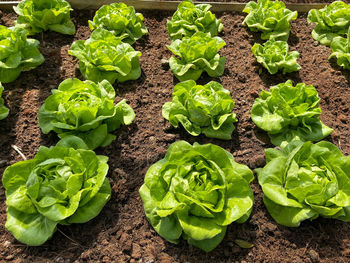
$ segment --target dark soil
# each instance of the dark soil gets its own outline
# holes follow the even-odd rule
[[[251,184],[255,197],[254,209],[251,217],[244,225],[233,224],[229,227],[224,241],[211,253],[205,253],[183,241],[177,246],[162,239],[152,228],[145,217],[138,191],[148,167],[163,157],[170,144],[178,140],[193,142],[217,144],[229,151],[235,156],[236,161],[248,165],[251,169],[264,166],[264,149],[271,146],[263,133],[257,130],[250,118],[250,108],[261,90],[289,79],[315,85],[321,98],[322,122],[336,130],[327,139],[341,148],[344,154],[350,155],[350,118],[350,74],[328,60],[330,49],[317,43],[311,36],[312,27],[308,25],[305,14],[292,23],[292,32],[289,42],[292,50],[297,50],[302,54],[299,63],[303,68],[297,73],[271,76],[257,64],[250,49],[258,37],[241,25],[244,15],[237,13],[219,15],[226,27],[222,36],[228,45],[220,52],[227,57],[225,74],[216,80],[229,90],[236,103],[234,110],[239,120],[231,141],[223,141],[188,135],[183,129],[174,129],[161,117],[161,107],[166,101],[170,101],[173,87],[177,82],[169,68],[162,64],[162,59],[169,59],[171,55],[165,45],[170,44],[166,29],[166,20],[172,14],[161,12],[144,12],[146,25],[150,34],[136,43],[135,48],[142,51],[141,66],[143,73],[140,79],[115,86],[118,95],[117,101],[125,97],[137,114],[133,124],[118,131],[117,140],[107,147],[96,151],[109,157],[109,178],[112,188],[112,197],[99,216],[85,224],[62,226],[45,245],[38,247],[28,247],[17,242],[5,228],[6,212],[4,189],[0,183],[0,261],[29,262],[202,262],[350,262],[350,224],[339,221],[319,218],[311,222],[305,222],[298,228],[289,228],[278,225],[269,215],[262,202],[262,192],[256,180]],[[17,145],[28,159],[34,157],[40,145],[50,146],[58,142],[55,134],[43,135],[38,124],[37,113],[44,100],[50,95],[50,91],[66,78],[81,77],[78,68],[78,62],[66,53],[74,40],[88,38],[90,34],[86,21],[92,18],[93,12],[82,12],[73,12],[73,19],[78,28],[75,37],[49,32],[35,36],[41,42],[40,49],[46,59],[45,63],[33,70],[23,73],[15,82],[5,85],[4,99],[10,110],[8,118],[0,122],[0,161],[7,160],[0,168],[0,175],[7,166],[23,159],[10,145]],[[11,25],[16,17],[13,13],[1,13],[1,24]],[[238,238],[254,243],[254,248],[242,249],[233,242]],[[212,80],[204,75],[199,82],[203,84]]]

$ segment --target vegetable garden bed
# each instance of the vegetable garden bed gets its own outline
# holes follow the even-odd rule
[[[254,208],[251,217],[245,224],[230,224],[223,242],[209,254],[190,246],[183,239],[178,246],[167,242],[158,235],[147,221],[138,191],[144,180],[144,176],[149,166],[163,157],[170,144],[179,140],[185,140],[191,143],[212,143],[220,146],[232,153],[237,162],[248,165],[252,169],[265,166],[264,149],[272,146],[266,134],[258,130],[250,117],[250,111],[254,101],[261,91],[290,79],[295,83],[302,82],[314,85],[321,98],[321,121],[335,130],[327,139],[339,147],[345,155],[350,155],[350,105],[350,72],[340,68],[335,61],[328,61],[331,50],[315,41],[311,35],[312,27],[307,23],[306,14],[299,14],[298,19],[292,22],[291,33],[288,42],[292,50],[298,50],[301,55],[298,61],[302,69],[296,73],[271,75],[257,63],[250,49],[256,42],[262,43],[258,34],[252,33],[242,23],[245,16],[241,13],[229,13],[217,14],[225,26],[221,35],[227,45],[219,52],[227,57],[224,75],[215,79],[231,92],[238,121],[231,140],[225,141],[208,138],[202,135],[194,138],[181,128],[175,130],[161,115],[162,104],[171,100],[172,89],[178,82],[164,60],[168,60],[172,54],[166,47],[170,42],[166,28],[166,20],[171,17],[172,12],[158,11],[143,11],[149,34],[136,42],[135,49],[142,52],[140,59],[142,74],[138,80],[114,85],[118,101],[124,97],[136,113],[135,121],[129,126],[125,126],[116,132],[117,139],[110,145],[95,152],[108,156],[110,169],[108,175],[112,189],[112,197],[98,217],[87,223],[68,226],[58,226],[58,230],[50,240],[40,247],[28,247],[20,243],[5,229],[6,211],[4,187],[0,185],[0,261],[27,262],[71,262],[75,261],[128,262],[328,262],[350,262],[350,224],[336,220],[319,218],[311,222],[305,221],[297,228],[289,228],[277,224],[268,213],[262,201],[262,191],[256,179],[251,183],[254,194]],[[46,59],[42,65],[21,75],[16,81],[5,85],[3,96],[10,111],[9,116],[0,122],[0,175],[8,165],[23,160],[16,147],[29,159],[34,157],[40,145],[51,146],[56,144],[57,138],[55,134],[43,135],[38,124],[37,113],[44,101],[64,79],[76,77],[83,79],[78,68],[78,61],[67,52],[74,40],[89,38],[90,34],[87,21],[92,19],[94,11],[74,11],[71,18],[78,29],[74,37],[47,31],[34,37],[40,41],[39,49]],[[11,26],[16,17],[13,11],[2,11],[0,17],[2,25]],[[244,249],[233,243],[238,238],[254,244],[252,248]],[[212,79],[203,75],[197,82],[204,85]]]

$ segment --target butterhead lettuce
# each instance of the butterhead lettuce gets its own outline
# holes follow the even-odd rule
[[[117,37],[122,39],[122,41],[127,43],[132,44],[144,35],[148,33],[148,31],[143,22],[144,19],[141,13],[136,13],[134,7],[128,6],[123,3],[113,3],[109,5],[103,5],[96,13],[93,19],[93,21],[89,21],[89,26],[91,30],[95,30],[97,28],[103,28],[111,32]]]
[[[23,0],[18,3],[18,5],[13,7],[18,16],[16,23],[24,25],[30,34],[35,34],[44,31],[49,30],[58,32],[63,34],[74,35],[75,33],[75,27],[73,23],[70,18],[70,12],[72,9],[70,5],[67,1],[63,0]]]
[[[247,220],[252,210],[253,202],[253,194],[249,184],[254,178],[251,170],[246,166],[235,162],[232,155],[220,147],[212,144],[199,145],[195,142],[193,146],[184,141],[179,141],[172,144],[167,151],[164,159],[157,162],[149,168],[145,176],[145,181],[139,190],[147,219],[160,236],[172,243],[178,243],[181,236],[190,244],[208,252],[218,246],[223,239],[228,225],[234,222],[242,223]]]
[[[65,146],[71,146],[75,148],[93,149],[109,145],[117,136],[110,134],[122,125],[127,125],[131,124],[135,117],[135,113],[125,100],[120,101],[118,104],[114,105],[115,93],[113,86],[106,80],[96,84],[90,81],[83,82],[77,79],[67,79],[61,83],[57,89],[52,90],[52,95],[47,98],[39,111],[39,124],[44,134],[46,134],[52,131],[56,132],[61,139],[58,145]]]
[[[98,215],[111,196],[111,189],[106,175],[108,171],[107,157],[95,155],[94,151],[54,146],[56,147],[47,148],[42,146],[33,159],[19,162],[8,167],[1,178],[5,190],[7,209],[7,220],[5,226],[14,236],[18,241],[31,246],[39,246],[46,242],[54,233],[58,224],[68,225],[74,223],[85,223]]]
[[[167,21],[167,29],[171,40],[181,39],[184,37],[191,37],[194,33],[199,32],[209,33],[213,37],[223,30],[223,25],[220,20],[217,19],[214,14],[210,12],[211,5],[207,4],[201,4],[195,5],[190,1],[182,1],[179,5],[175,13],[173,14],[172,19]]]
[[[4,89],[2,84],[0,82],[0,120],[1,120],[7,117],[9,113],[9,109],[4,106],[4,101],[2,97],[2,94]]]
[[[121,39],[116,37],[110,32],[102,28],[95,29],[88,40],[79,40],[74,42],[68,52],[69,54],[78,58],[79,60],[79,68],[83,76],[87,79],[96,82],[100,82],[107,79],[112,84],[117,80],[120,82],[124,82],[128,80],[135,80],[139,78],[141,74],[141,71],[139,63],[139,56],[141,56],[141,52],[135,51],[131,45],[127,43],[123,43]]]
[[[27,71],[36,67],[40,65],[44,62],[44,58],[38,49],[39,41],[34,39],[27,39],[27,31],[23,27],[19,26],[12,27],[8,28],[4,26],[0,25],[0,82],[7,83],[11,82],[17,79],[22,71]]]
[[[297,61],[299,57],[299,53],[296,51],[289,52],[289,46],[287,42],[283,41],[275,41],[273,38],[262,45],[255,43],[251,49],[258,62],[265,68],[269,71],[270,74],[276,74],[279,70],[284,74],[300,70],[301,68]]]
[[[307,19],[309,23],[316,23],[315,27],[312,32],[313,38],[318,41],[323,45],[330,46],[333,38],[346,35],[350,26],[350,4],[347,4],[341,1],[335,1],[321,9],[313,9],[309,11]]]
[[[347,37],[345,38],[339,36],[334,38],[331,44],[331,49],[333,53],[330,55],[329,59],[332,59],[333,57],[337,58],[337,64],[345,69],[346,69],[350,70],[350,25],[348,30]]]
[[[266,161],[266,167],[257,169],[258,179],[264,194],[264,202],[267,209],[276,222],[283,225],[291,227],[295,227],[299,226],[301,222],[308,219],[313,220],[319,216],[328,218],[332,218],[350,222],[350,156],[344,156],[338,147],[329,142],[322,141],[318,143],[304,142],[297,141],[289,144],[283,150],[271,149],[265,149]]]
[[[258,32],[256,31],[262,32],[261,38],[265,40],[268,39],[272,39],[285,41],[288,39],[290,32],[290,21],[297,19],[297,12],[295,11],[293,12],[285,7],[285,4],[281,1],[259,0],[256,2],[252,1],[247,4],[244,9],[243,12],[248,14],[244,20],[243,24],[248,26],[251,31]]]
[[[185,37],[181,40],[177,39],[167,46],[168,48],[175,56],[171,57],[169,61],[170,68],[174,74],[180,81],[191,80],[197,80],[205,70],[210,77],[216,77],[221,76],[224,72],[226,58],[219,55],[218,51],[226,45],[225,41],[219,37],[211,37],[210,33],[197,32],[190,37]]]
[[[237,122],[236,115],[232,111],[234,106],[234,102],[230,95],[230,92],[222,87],[218,82],[212,81],[205,85],[197,85],[195,81],[190,80],[179,83],[175,86],[172,96],[172,102],[168,102],[163,105],[162,112],[163,117],[168,120],[176,129],[180,124],[185,128],[187,132],[194,136],[204,133],[208,137],[229,140],[234,129],[233,123]]]
[[[273,87],[268,91],[263,90],[255,101],[251,111],[251,117],[253,121],[258,127],[267,132],[273,144],[279,146],[283,146],[288,142],[295,140],[310,141],[317,141],[321,140],[330,134],[333,130],[322,123],[319,117],[321,113],[320,103],[320,99],[316,90],[312,85],[307,85],[303,83],[299,83],[294,87],[289,79],[286,83],[282,83]]]

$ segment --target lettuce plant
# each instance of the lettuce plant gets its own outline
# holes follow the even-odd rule
[[[289,46],[287,42],[283,41],[276,41],[272,39],[266,42],[263,46],[257,43],[255,43],[251,49],[258,62],[259,63],[268,70],[270,74],[276,74],[279,70],[284,74],[292,72],[297,71],[301,68],[297,61],[299,57],[299,53],[296,51],[289,52]]]
[[[249,26],[247,27],[254,32],[262,32],[261,39],[273,39],[287,41],[290,33],[290,21],[297,19],[297,11],[292,12],[292,11],[286,8],[284,3],[280,1],[258,0],[258,2],[250,1],[245,7],[243,12],[248,13],[242,24]]]
[[[315,9],[310,10],[307,18],[309,23],[315,23],[316,25],[312,32],[313,38],[318,41],[323,45],[330,46],[333,39],[338,36],[345,36],[350,26],[350,5],[345,3],[341,1],[336,1],[319,10]]]
[[[254,123],[260,128],[266,131],[274,145],[282,146],[289,142],[294,140],[311,141],[318,141],[329,135],[333,130],[322,123],[318,117],[321,113],[321,109],[319,105],[320,99],[316,90],[313,86],[300,83],[294,87],[289,79],[286,83],[282,83],[273,87],[268,91],[263,90],[255,101],[251,111],[251,116]]]
[[[350,222],[350,156],[345,157],[339,149],[331,143],[323,141],[315,144],[308,142],[303,142],[297,141],[289,144],[283,150],[271,149],[265,149],[266,161],[267,165],[263,168],[257,169],[258,179],[264,194],[264,202],[267,209],[276,222],[283,225],[291,227],[298,227],[302,221],[307,219],[312,220],[320,216],[328,218],[332,218]]]
[[[0,84],[0,120],[1,120],[7,117],[9,113],[9,109],[4,106],[4,101],[2,97],[2,94],[4,89],[1,83]]]
[[[204,133],[208,137],[226,140],[230,140],[234,127],[233,123],[237,122],[236,115],[232,111],[234,107],[234,102],[230,95],[230,92],[222,87],[222,85],[214,81],[212,81],[205,85],[196,85],[195,81],[189,80],[180,83],[175,86],[172,96],[172,102],[168,102],[163,105],[162,112],[163,117],[168,120],[176,129],[180,124],[185,128],[187,132],[194,136],[198,136],[200,133]]]
[[[18,5],[13,7],[18,16],[17,24],[24,24],[31,35],[44,31],[49,30],[58,32],[63,34],[74,35],[75,33],[75,27],[73,23],[70,19],[70,11],[73,10],[68,2],[64,0],[23,0],[18,3]]]
[[[212,6],[208,4],[201,4],[195,5],[190,1],[182,1],[179,5],[171,20],[167,20],[167,29],[171,40],[181,39],[184,37],[191,37],[194,33],[199,32],[210,33],[212,37],[216,36],[220,32],[223,30],[223,24],[209,10]]]
[[[214,249],[223,239],[228,225],[234,222],[242,223],[247,220],[252,210],[253,202],[253,194],[249,184],[254,178],[251,170],[246,166],[235,162],[232,155],[220,147],[212,144],[200,145],[195,142],[193,146],[184,141],[179,141],[172,144],[167,151],[165,158],[152,165],[148,170],[145,176],[145,181],[139,190],[147,219],[160,236],[172,243],[178,243],[181,236],[190,244],[208,252]]]
[[[39,124],[44,134],[46,134],[52,131],[56,132],[61,139],[58,145],[67,146],[71,146],[75,148],[91,149],[92,150],[98,147],[103,147],[108,145],[117,137],[109,133],[119,128],[122,124],[129,125],[133,121],[135,114],[131,107],[123,100],[114,106],[115,94],[114,87],[106,80],[96,84],[90,81],[83,82],[77,79],[67,79],[60,84],[57,90],[52,90],[52,95],[47,98],[39,111]]]
[[[124,3],[115,3],[108,5],[103,5],[96,13],[93,19],[93,21],[89,21],[89,26],[91,30],[98,28],[103,28],[111,32],[117,37],[121,38],[123,42],[127,43],[132,44],[144,35],[148,33],[148,31],[143,22],[144,19],[141,13],[135,13],[134,7],[125,5]]]
[[[111,196],[111,189],[106,175],[108,171],[107,157],[96,155],[93,151],[55,146],[48,148],[41,146],[34,159],[19,162],[7,168],[2,176],[2,182],[5,189],[7,209],[7,220],[5,226],[14,236],[18,241],[31,246],[43,245],[53,234],[58,224],[67,225],[74,223],[85,223],[98,215]]]
[[[348,30],[347,37],[348,38],[338,37],[334,38],[331,44],[331,49],[333,53],[330,55],[329,59],[336,57],[337,59],[337,64],[342,67],[350,70],[350,25]]]
[[[223,75],[226,58],[219,55],[218,51],[227,44],[219,37],[211,37],[210,33],[197,32],[192,37],[185,37],[181,40],[177,39],[167,46],[168,48],[175,56],[171,57],[169,61],[170,67],[174,74],[180,81],[191,80],[197,80],[201,75],[203,71],[207,72],[210,77],[217,77]]]
[[[22,71],[27,71],[34,68],[38,66],[44,62],[44,58],[38,49],[39,41],[34,39],[27,39],[27,34],[26,30],[22,27],[18,26],[9,28],[0,25],[0,82],[6,83],[14,81],[19,76]]]
[[[139,56],[141,56],[141,52],[134,50],[131,45],[127,43],[123,43],[121,39],[116,37],[110,32],[102,28],[98,28],[92,32],[91,37],[87,40],[79,40],[74,42],[68,52],[71,55],[76,57],[80,60],[79,64],[79,68],[83,76],[87,79],[96,82],[100,82],[107,79],[112,84],[117,80],[121,82],[138,79],[141,75],[141,71],[139,63]]]

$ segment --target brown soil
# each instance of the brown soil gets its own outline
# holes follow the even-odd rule
[[[0,183],[0,261],[29,262],[184,262],[350,262],[350,224],[339,221],[319,218],[311,222],[305,222],[298,228],[289,228],[277,225],[269,215],[262,202],[262,192],[256,180],[251,184],[255,197],[254,210],[250,219],[243,225],[233,224],[229,227],[224,241],[211,253],[205,253],[183,241],[178,246],[165,241],[152,229],[145,217],[138,190],[150,165],[162,158],[170,144],[181,139],[193,142],[217,144],[231,152],[238,162],[248,165],[252,169],[264,166],[264,149],[272,146],[260,140],[267,136],[257,130],[250,118],[250,108],[261,90],[289,79],[315,85],[321,98],[322,122],[336,130],[327,139],[341,148],[344,154],[350,154],[350,125],[349,120],[350,74],[338,67],[334,61],[329,62],[330,49],[315,42],[311,36],[311,29],[304,14],[292,24],[292,33],[289,42],[292,50],[297,50],[302,54],[299,63],[303,68],[298,72],[284,76],[280,74],[271,76],[257,64],[250,49],[258,37],[241,25],[244,15],[237,13],[220,15],[225,27],[222,37],[228,43],[221,53],[227,57],[225,74],[216,80],[229,90],[236,103],[235,110],[239,120],[231,141],[223,141],[188,135],[183,129],[174,129],[161,116],[161,106],[171,99],[172,88],[177,82],[169,68],[160,61],[171,56],[165,45],[169,43],[165,23],[171,14],[162,12],[144,12],[146,25],[150,33],[134,46],[143,53],[141,59],[142,77],[138,80],[115,86],[118,96],[117,101],[125,97],[137,114],[133,124],[118,131],[116,141],[109,146],[96,152],[109,156],[109,179],[112,186],[112,197],[99,216],[88,223],[59,227],[53,238],[41,247],[27,247],[17,242],[5,228],[6,212],[4,189]],[[75,37],[49,32],[35,36],[41,41],[40,49],[46,59],[45,63],[36,69],[23,73],[15,82],[5,85],[4,97],[11,114],[0,123],[0,160],[7,160],[5,164],[0,165],[0,175],[6,167],[22,159],[10,145],[17,145],[28,159],[34,157],[40,145],[50,146],[57,142],[57,137],[52,134],[47,136],[42,134],[38,125],[37,114],[39,108],[50,93],[63,79],[81,76],[77,68],[77,61],[66,53],[74,40],[88,38],[90,34],[86,21],[92,18],[93,12],[73,12],[73,19],[78,28]],[[1,13],[1,24],[11,25],[16,16],[12,13]],[[233,242],[237,238],[247,240],[255,245],[250,249],[242,249]],[[207,83],[211,78],[201,77],[200,83]]]

